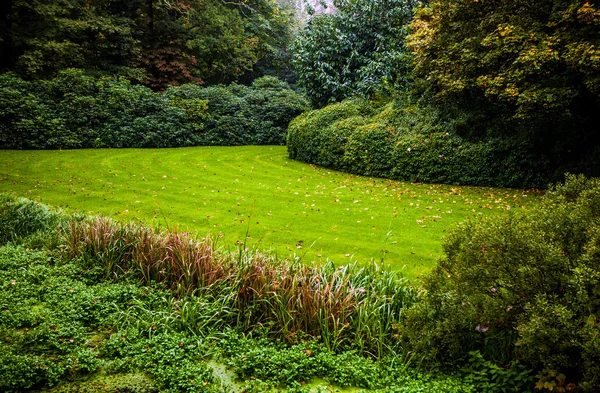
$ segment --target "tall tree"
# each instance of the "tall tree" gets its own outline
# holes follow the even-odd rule
[[[50,77],[61,69],[74,67],[92,71],[124,75],[157,89],[188,82],[227,83],[248,75],[255,76],[261,73],[260,68],[273,67],[279,59],[276,55],[284,50],[290,36],[290,25],[285,12],[273,2],[268,0],[78,0],[11,0],[1,4],[0,28],[1,68],[7,70],[16,71],[26,77]]]
[[[600,97],[600,11],[598,6],[586,0],[542,0],[534,2],[523,0],[489,0],[466,2],[447,0],[432,0],[429,6],[420,8],[411,27],[413,31],[408,40],[408,45],[413,53],[416,74],[434,84],[438,97],[460,94],[484,95],[489,101],[503,103],[512,108],[517,118],[571,119],[575,116],[589,116],[589,110],[597,111]]]
[[[599,156],[600,148],[600,30],[600,11],[596,2],[585,0],[488,0],[474,1],[432,0],[429,6],[420,8],[411,27],[413,32],[408,38],[408,45],[414,56],[415,75],[420,79],[421,86],[430,86],[440,102],[451,106],[460,101],[460,111],[467,116],[480,112],[465,129],[475,129],[484,124],[497,124],[493,132],[509,137],[525,137],[528,143],[549,161],[549,170],[554,172],[583,171],[589,174],[600,174]]]
[[[96,70],[115,70],[126,66],[128,57],[134,52],[136,43],[132,35],[130,19],[114,8],[113,3],[107,0],[88,1],[66,0],[40,0],[35,2],[24,0],[13,0],[4,5],[5,9],[2,25],[3,65],[5,69],[17,70],[23,74],[31,76],[49,76],[61,68],[78,67]]]
[[[394,84],[401,80],[407,72],[404,50],[405,27],[412,17],[412,10],[416,3],[411,0],[343,0],[334,3],[338,11],[332,14],[322,14],[313,16],[308,22],[293,46],[293,63],[298,76],[298,82],[307,92],[314,105],[321,106],[354,95],[365,95],[380,87],[382,82]]]
[[[144,70],[145,74],[141,81],[150,87],[161,90],[170,85],[177,85],[188,82],[203,83],[202,79],[198,77],[195,67],[195,57],[186,50],[186,38],[189,33],[184,29],[184,24],[187,17],[196,12],[189,1],[172,2],[164,0],[143,0],[132,17],[136,23],[135,35],[141,44],[141,49],[138,55],[131,60],[131,64]]]

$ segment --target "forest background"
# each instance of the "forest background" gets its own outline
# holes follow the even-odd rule
[[[562,179],[565,172],[598,174],[600,94],[599,12],[594,2],[546,0],[533,6],[519,1],[498,0],[460,4],[439,0],[424,2],[391,0],[341,1],[332,4],[301,5],[290,2],[197,0],[91,1],[60,0],[26,1],[12,0],[2,3],[0,26],[2,93],[0,97],[0,144],[10,148],[147,147],[226,144],[287,144],[292,158],[355,173],[401,180],[520,187],[545,187],[550,182]],[[302,115],[287,131],[287,123],[311,106],[316,109],[356,96],[361,99]],[[89,108],[94,115],[81,119],[81,109]],[[243,89],[265,75],[270,78],[256,82],[252,90]],[[323,12],[309,18],[316,8]]]

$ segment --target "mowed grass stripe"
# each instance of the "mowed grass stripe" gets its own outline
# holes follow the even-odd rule
[[[280,256],[298,255],[309,261],[333,260],[337,263],[381,261],[413,278],[430,269],[441,254],[442,238],[450,227],[468,217],[501,213],[511,209],[523,209],[536,201],[535,191],[417,184],[354,176],[289,160],[284,146],[250,146],[245,147],[203,147],[172,149],[119,149],[52,151],[0,151],[0,191],[13,193],[49,204],[87,213],[106,215],[122,221],[138,220],[154,225],[176,227],[203,236],[209,232],[217,236],[224,247],[234,249],[241,244],[275,252]]]

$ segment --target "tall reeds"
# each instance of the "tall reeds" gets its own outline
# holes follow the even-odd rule
[[[128,224],[121,224],[103,217],[95,217],[84,221],[71,220],[67,225],[62,235],[65,255],[70,258],[82,256],[87,260],[98,263],[103,267],[107,278],[115,277],[124,272],[137,272],[143,282],[160,282],[167,283],[181,294],[189,294],[196,289],[207,287],[228,275],[227,266],[215,258],[211,237],[198,241],[190,237],[187,233],[171,232],[164,234],[158,233],[146,226],[132,223]]]
[[[290,342],[295,342],[306,337],[316,338],[333,350],[356,349],[372,356],[380,356],[398,348],[393,331],[404,309],[414,302],[416,294],[409,282],[374,265],[362,267],[355,264],[337,267],[331,263],[320,266],[307,266],[296,260],[283,260],[254,251],[242,251],[236,255],[216,249],[212,238],[195,239],[188,234],[175,231],[160,233],[140,224],[121,224],[101,217],[81,221],[73,220],[62,230],[63,253],[69,258],[80,256],[89,263],[101,266],[107,278],[118,278],[122,273],[137,275],[142,283],[162,282],[175,291],[180,300],[174,304],[174,314],[182,326],[193,331],[230,326],[246,331],[265,326],[272,335]],[[175,323],[170,315],[169,323]]]

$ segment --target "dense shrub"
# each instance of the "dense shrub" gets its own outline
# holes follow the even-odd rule
[[[455,364],[464,360],[468,350],[480,350],[485,357],[504,365],[517,360],[541,371],[538,386],[546,388],[569,385],[582,391],[597,391],[600,387],[600,242],[600,180],[569,175],[565,183],[551,189],[540,204],[528,212],[463,223],[451,233],[444,245],[445,257],[425,284],[426,294],[408,313],[402,336],[407,348],[422,354],[430,361],[439,364]]]
[[[314,111],[304,113],[290,123],[287,142],[290,158],[357,174],[416,182],[473,184],[480,185],[521,187],[526,186],[546,186],[549,174],[544,169],[544,158],[531,154],[531,145],[524,136],[509,138],[467,139],[452,131],[458,125],[443,123],[436,110],[409,103],[392,102],[378,107],[364,100],[352,99]]]
[[[229,145],[258,144],[284,144],[288,125],[290,121],[308,108],[308,104],[304,98],[289,88],[287,84],[273,77],[266,76],[256,80],[251,86],[238,85],[201,87],[197,85],[187,85],[169,88],[164,95],[172,99],[189,101],[206,102],[206,112],[203,122],[204,130],[203,134],[204,144]]]
[[[318,14],[310,18],[299,32],[290,50],[292,57],[292,64],[298,76],[298,85],[305,90],[314,106],[320,107],[356,95],[367,96],[378,90],[390,90],[391,87],[402,88],[407,78],[409,61],[405,53],[404,44],[406,33],[405,25],[410,21],[416,2],[397,0],[346,0],[332,2],[337,11],[329,14]]]
[[[307,108],[306,100],[293,91],[284,83],[272,77],[263,77],[250,87],[235,85],[204,88],[197,85],[187,85],[169,88],[163,95],[140,85],[133,85],[125,79],[106,77],[98,78],[86,75],[81,70],[65,70],[52,80],[30,82],[22,80],[12,74],[0,75],[0,146],[4,148],[35,149],[108,147],[173,147],[203,145],[283,144],[288,122]]]

